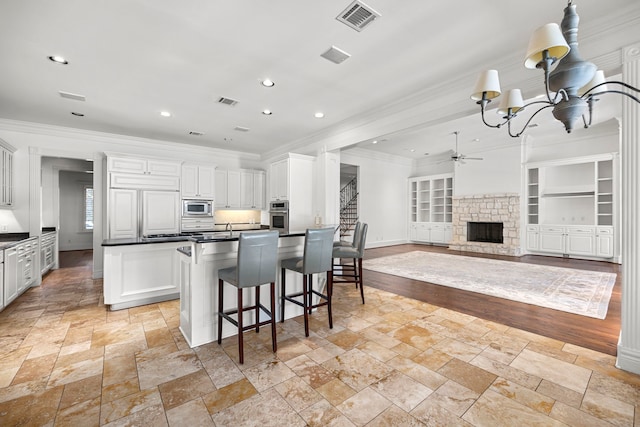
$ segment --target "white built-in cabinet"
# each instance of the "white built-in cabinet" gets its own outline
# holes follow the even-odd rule
[[[116,157],[112,156],[108,158],[108,170],[111,172],[118,172],[149,175],[157,175],[180,176],[181,168],[181,163],[175,161],[156,159],[146,159],[130,157]]]
[[[220,209],[265,209],[264,192],[265,194],[265,172],[258,170],[241,169],[235,170],[216,169],[215,174],[215,196],[214,200],[215,208]]]
[[[290,175],[289,171],[290,159],[287,158],[273,163],[270,166],[270,200],[274,201],[281,200],[289,200],[289,185]]]
[[[56,260],[56,248],[57,234],[56,230],[51,232],[43,233],[40,237],[40,263],[41,275],[45,274],[54,267]]]
[[[436,175],[419,177],[409,179],[409,198],[410,202],[409,211],[409,240],[418,242],[448,244],[452,238],[452,224],[453,173]]]
[[[13,154],[16,150],[11,145],[0,139],[0,207],[12,207],[13,203]]]
[[[7,306],[20,295],[28,289],[36,281],[36,273],[35,269],[39,244],[37,237],[33,237],[24,240],[14,246],[4,250],[4,306]]]
[[[222,209],[240,209],[241,193],[241,170],[234,170],[216,169],[215,174],[215,195],[214,202],[215,208]]]
[[[256,170],[242,170],[240,178],[241,195],[240,206],[243,209],[265,209],[265,172]]]
[[[188,164],[186,163],[182,165],[181,192],[182,198],[203,199],[213,200],[215,196],[215,176],[216,170],[214,166],[201,165],[195,164]]]
[[[109,186],[107,203],[108,221],[108,235],[110,239],[127,238],[133,238],[156,234],[176,234],[180,232],[180,188],[181,166],[180,162],[159,159],[147,159],[113,156],[108,155],[107,160]]]
[[[308,227],[314,224],[313,199],[313,179],[315,167],[315,161],[314,157],[292,153],[288,153],[286,157],[272,162],[269,168],[269,201],[289,200],[289,230],[294,231],[303,231]]]
[[[612,258],[616,256],[615,244],[616,226],[616,188],[617,154],[607,154],[598,156],[593,156],[529,164],[526,171],[527,183],[526,212],[526,249],[530,252],[589,258]]]

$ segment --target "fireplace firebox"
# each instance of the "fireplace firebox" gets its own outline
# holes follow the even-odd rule
[[[467,242],[481,242],[503,244],[503,222],[467,222]]]

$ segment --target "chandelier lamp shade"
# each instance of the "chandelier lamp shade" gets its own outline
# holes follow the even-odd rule
[[[497,112],[502,118],[502,122],[497,124],[489,124],[485,117],[487,106],[491,101],[502,95],[498,72],[494,70],[484,70],[478,78],[470,98],[480,105],[483,124],[497,129],[507,124],[509,136],[520,137],[537,114],[551,107],[554,118],[562,123],[569,134],[580,120],[586,129],[591,125],[594,105],[600,95],[611,93],[620,94],[640,103],[637,94],[640,90],[626,83],[619,81],[606,81],[603,70],[597,70],[596,65],[582,59],[578,50],[577,38],[579,18],[576,12],[576,6],[569,0],[560,26],[554,23],[547,24],[537,29],[531,36],[524,62],[525,68],[542,70],[544,74],[545,97],[525,104],[520,89],[513,89],[505,93],[501,98]],[[523,114],[528,109],[537,108],[530,116],[520,131],[515,134],[512,130],[512,121],[519,114]]]

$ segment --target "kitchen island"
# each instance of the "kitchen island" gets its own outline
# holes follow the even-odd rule
[[[219,232],[211,236],[190,237],[190,245],[181,247],[177,251],[180,255],[179,265],[180,287],[180,329],[190,347],[195,347],[217,340],[218,279],[217,274],[218,269],[237,265],[238,238],[236,233],[226,237]],[[304,249],[305,230],[280,235],[278,250],[278,261],[289,258],[303,255]],[[288,272],[287,279],[287,292],[302,291],[302,275]],[[224,307],[236,307],[236,293],[231,285],[225,284],[230,290],[224,293]],[[288,303],[285,307],[285,319],[302,315],[302,308]],[[222,336],[226,337],[237,334],[237,328],[227,322],[223,322]],[[276,317],[280,312],[280,271],[278,267],[276,291]],[[255,296],[253,292],[245,292],[245,305],[253,305]],[[269,307],[269,292],[262,292],[260,297],[263,304]],[[246,323],[254,323],[254,310],[245,313]],[[314,282],[320,281],[321,286],[327,279],[314,274]]]

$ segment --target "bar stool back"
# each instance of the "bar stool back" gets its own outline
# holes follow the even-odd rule
[[[332,328],[331,298],[333,281],[332,276],[332,257],[334,228],[323,228],[321,229],[310,229],[306,231],[303,257],[290,258],[281,261],[281,321],[284,321],[285,300],[291,302],[302,307],[304,311],[305,335],[309,336],[308,316],[314,308],[327,305],[328,309],[329,326]],[[293,294],[286,295],[286,270],[291,270],[303,274],[303,291]],[[314,290],[312,282],[313,274],[323,273],[327,271],[327,294],[322,294],[319,290]],[[315,305],[312,301],[313,295],[319,296],[320,301]],[[293,298],[302,296],[302,302]]]
[[[344,246],[349,247],[354,247],[356,246],[358,241],[361,228],[361,223],[359,220],[355,225],[353,233],[353,236],[351,241],[345,240],[334,241],[333,245],[335,247],[339,246],[343,247]]]
[[[222,320],[225,319],[236,326],[238,330],[239,362],[244,363],[243,350],[243,331],[255,328],[258,333],[260,326],[271,324],[272,334],[272,351],[277,352],[275,321],[275,285],[277,270],[277,251],[279,235],[278,231],[267,231],[263,232],[240,233],[238,248],[237,265],[233,267],[218,269],[218,345],[222,341]],[[237,288],[237,308],[224,311],[224,281]],[[260,302],[260,285],[270,283],[270,310],[263,306]],[[243,307],[243,288],[255,288],[255,305]],[[243,325],[243,311],[255,309],[255,323],[248,325]],[[260,321],[260,309],[269,316],[268,320]],[[230,316],[237,314],[237,320]]]
[[[363,305],[365,303],[362,276],[362,262],[366,241],[366,237],[368,229],[368,224],[363,223],[359,230],[359,234],[356,238],[358,243],[353,247],[343,246],[337,246],[333,248],[333,257],[342,259],[344,258],[353,260],[353,265],[338,263],[333,262],[333,271],[334,283],[356,283],[356,288],[360,287],[360,291]]]

